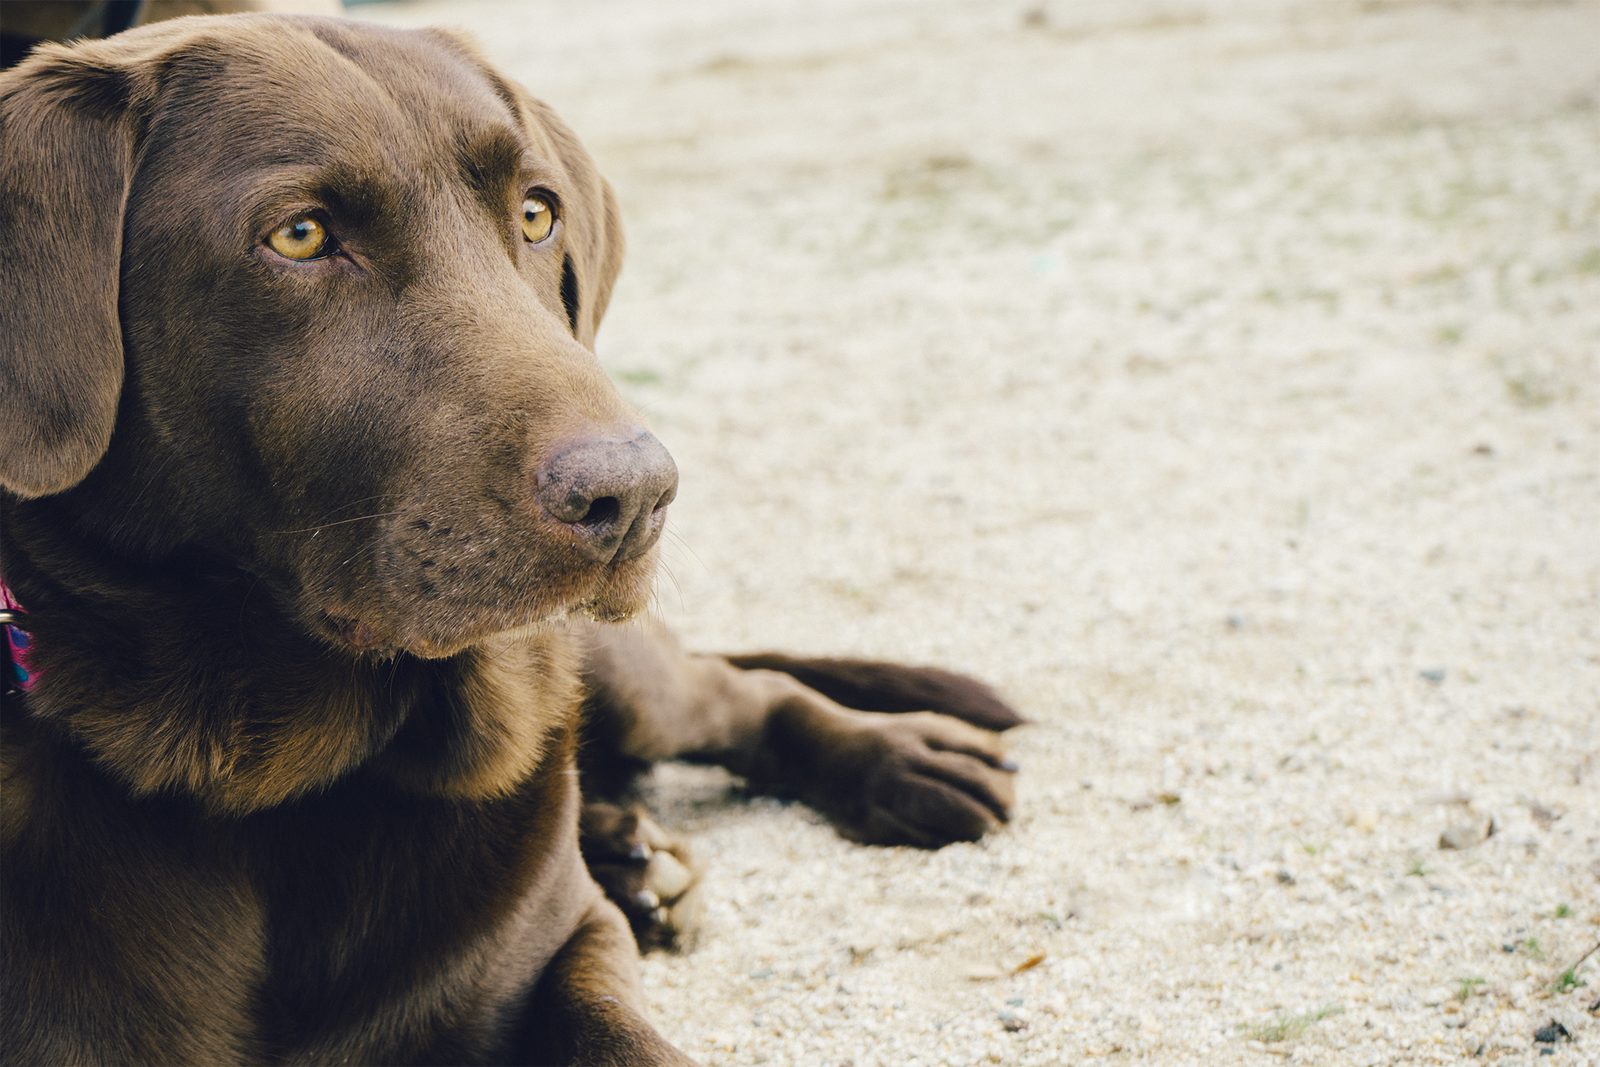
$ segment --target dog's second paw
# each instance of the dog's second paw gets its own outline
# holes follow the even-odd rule
[[[1014,764],[1004,756],[998,735],[936,712],[889,714],[856,713],[864,716],[843,749],[830,796],[815,799],[845,835],[870,844],[903,844],[933,849],[957,841],[975,840],[1009,819],[1014,799]]]
[[[686,844],[668,834],[639,807],[626,808],[603,802],[585,803],[580,822],[581,849],[592,877],[628,920],[641,950],[664,948],[683,950],[691,948],[701,920],[700,872]]]

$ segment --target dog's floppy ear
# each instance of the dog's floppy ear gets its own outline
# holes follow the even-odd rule
[[[18,66],[0,76],[0,486],[24,498],[60,492],[81,481],[105,453],[113,429],[123,377],[123,355],[117,303],[124,209],[134,153],[133,111],[145,93],[141,77],[117,59],[117,51],[98,45],[73,48],[45,44]]]

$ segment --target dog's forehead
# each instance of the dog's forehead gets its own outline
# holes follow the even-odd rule
[[[435,35],[330,20],[248,17],[195,45],[170,71],[183,84],[179,90],[185,110],[203,109],[213,136],[220,130],[228,154],[275,156],[311,146],[351,148],[381,146],[386,153],[409,156],[437,154],[443,145],[474,140],[495,132],[521,132],[522,121],[503,84],[471,56]]]

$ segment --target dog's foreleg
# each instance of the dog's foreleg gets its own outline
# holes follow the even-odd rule
[[[662,1037],[646,1019],[639,986],[637,950],[626,920],[610,902],[598,901],[586,919],[544,971],[529,1006],[526,1045],[521,1062],[532,1064],[570,1064],[600,1067],[684,1067],[694,1062]]]
[[[747,778],[755,788],[800,796],[825,813],[849,836],[872,843],[905,843],[928,847],[977,838],[1008,818],[1013,799],[1012,766],[1003,756],[997,734],[937,712],[875,712],[846,707],[800,681],[791,671],[740,666],[725,657],[689,654],[662,627],[636,625],[587,629],[581,636],[590,695],[585,727],[589,741],[635,760],[686,759],[720,764]]]

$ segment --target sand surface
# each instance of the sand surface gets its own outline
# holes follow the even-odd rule
[[[1023,774],[1019,817],[993,839],[932,854],[850,846],[805,808],[745,798],[722,772],[664,768],[652,788],[664,823],[691,834],[709,865],[709,921],[697,951],[644,963],[661,1029],[709,1064],[1600,1064],[1600,953],[1562,977],[1600,938],[1600,6],[1594,3],[815,0],[604,3],[425,3],[357,9],[363,18],[463,26],[580,131],[621,194],[631,250],[600,344],[602,359],[675,453],[684,474],[658,610],[698,646],[863,653],[956,665],[992,679],[1038,722],[1013,736]],[[1535,1041],[1553,1019],[1572,1040]]]

